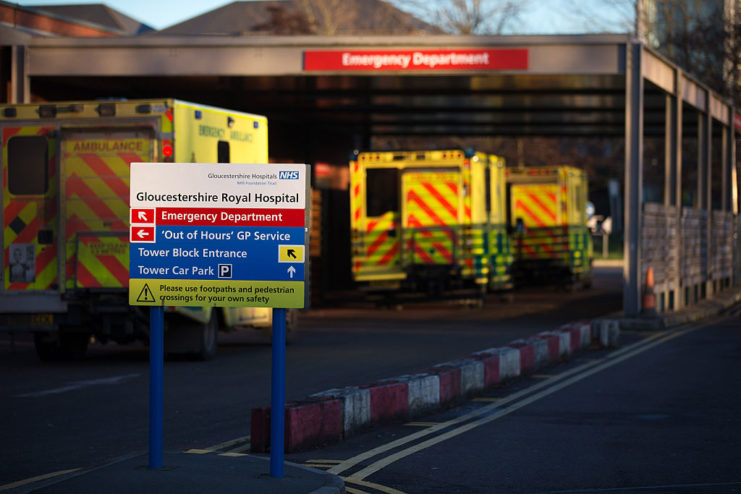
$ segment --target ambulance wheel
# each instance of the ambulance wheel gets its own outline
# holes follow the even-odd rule
[[[202,325],[201,336],[198,350],[194,353],[194,357],[199,360],[211,360],[216,354],[218,343],[218,339],[219,319],[215,309],[211,311],[211,316],[208,322]]]
[[[166,354],[174,356],[186,357],[195,360],[208,360],[216,356],[219,322],[217,310],[213,309],[209,321],[205,323],[191,319],[181,314],[171,313],[165,314],[165,324],[164,345]]]
[[[34,333],[34,342],[36,351],[40,360],[45,361],[70,360],[78,360],[84,358],[89,344],[90,337],[87,333],[71,332],[49,332],[46,331]]]
[[[34,343],[37,355],[41,361],[51,361],[58,360],[61,356],[61,348],[57,334],[53,332],[48,332],[34,332]]]

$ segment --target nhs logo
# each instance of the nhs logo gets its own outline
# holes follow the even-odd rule
[[[300,179],[299,178],[299,171],[289,171],[285,170],[283,171],[279,171],[279,179],[296,180]]]

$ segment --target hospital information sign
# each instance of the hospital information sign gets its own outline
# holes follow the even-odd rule
[[[301,164],[252,164],[132,163],[130,197],[130,268],[129,301],[130,305],[304,308],[306,299],[309,192],[308,166]]]

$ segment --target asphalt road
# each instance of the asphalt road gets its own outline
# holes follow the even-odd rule
[[[741,492],[741,318],[735,316],[704,326],[690,326],[662,333],[629,334],[621,350],[585,354],[566,365],[560,365],[447,412],[425,418],[423,422],[376,429],[327,449],[289,456],[290,460],[324,468],[340,475],[355,492],[398,494],[403,493],[584,493],[619,492],[718,493]]]
[[[299,339],[287,348],[287,400],[297,399],[337,386],[366,384],[376,380],[424,370],[431,366],[580,319],[588,319],[621,309],[621,280],[618,268],[599,269],[593,290],[570,293],[551,289],[529,289],[519,292],[511,305],[492,297],[483,309],[470,309],[448,304],[409,305],[402,310],[380,310],[358,303],[309,311],[301,315]],[[67,469],[89,467],[135,452],[148,451],[148,350],[142,346],[91,345],[88,357],[82,362],[41,363],[36,357],[30,337],[18,335],[13,345],[5,334],[0,335],[0,468],[0,487],[14,482]],[[270,403],[270,345],[255,342],[255,335],[241,332],[221,336],[217,359],[207,362],[172,359],[165,363],[164,451],[181,451],[234,441],[235,447],[245,447],[251,409]]]

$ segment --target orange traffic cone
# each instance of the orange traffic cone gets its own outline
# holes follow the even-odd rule
[[[642,314],[647,315],[656,315],[656,297],[654,291],[654,273],[653,268],[649,266],[646,275],[646,280],[642,300]]]

